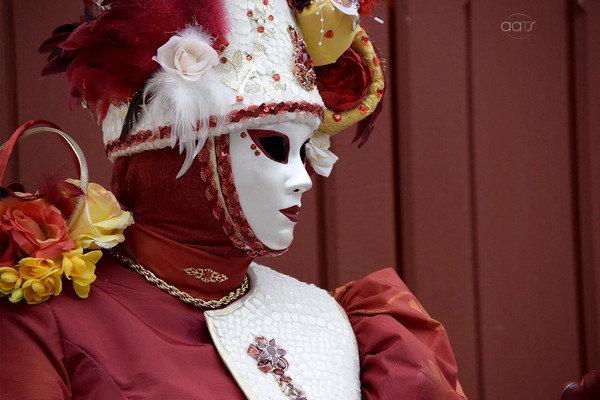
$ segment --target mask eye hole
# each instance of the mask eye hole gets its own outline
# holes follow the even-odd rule
[[[285,134],[276,131],[268,130],[250,130],[248,132],[250,137],[257,146],[267,157],[276,162],[284,164],[288,163],[289,148],[290,150],[289,139]]]
[[[308,144],[309,140],[305,141],[307,142],[304,142],[300,150],[300,156],[303,163],[306,163],[306,145]]]

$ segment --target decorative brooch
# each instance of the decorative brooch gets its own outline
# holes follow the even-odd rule
[[[307,400],[305,393],[300,387],[292,382],[292,378],[285,374],[285,373],[290,364],[285,357],[287,351],[277,345],[275,339],[268,340],[262,336],[255,337],[255,342],[248,346],[247,354],[257,359],[257,366],[259,370],[266,374],[271,373],[274,377],[284,395],[293,400]]]

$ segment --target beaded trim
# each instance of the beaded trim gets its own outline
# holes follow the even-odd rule
[[[249,290],[249,280],[247,275],[245,275],[241,285],[235,291],[228,294],[217,300],[206,300],[194,297],[165,282],[165,281],[159,278],[153,273],[145,268],[141,265],[136,263],[132,259],[114,251],[108,250],[109,254],[132,269],[159,288],[189,304],[191,304],[197,307],[215,309],[229,304],[243,296]]]
[[[236,247],[242,250],[249,251],[248,247],[242,238],[239,232],[235,229],[230,215],[227,213],[222,196],[217,185],[218,176],[215,168],[216,159],[213,142],[215,138],[209,138],[198,156],[201,170],[201,178],[207,185],[205,195],[212,207],[212,213],[215,219],[220,222],[225,233]]]
[[[239,202],[239,197],[235,188],[234,180],[231,167],[231,160],[229,152],[229,135],[223,135],[215,138],[215,150],[217,162],[217,171],[219,176],[221,189],[225,205],[234,225],[241,236],[243,241],[253,250],[255,256],[277,256],[285,253],[288,249],[278,250],[272,250],[262,244],[255,235],[246,218]]]
[[[262,336],[255,337],[255,342],[250,344],[246,353],[257,360],[257,366],[259,370],[266,374],[271,373],[274,377],[284,395],[292,400],[307,400],[306,394],[298,385],[292,382],[292,378],[285,374],[285,373],[290,364],[284,356],[288,353],[285,350],[277,345],[275,339],[268,340]]]
[[[241,109],[232,111],[227,115],[224,125],[245,121],[251,119],[265,117],[271,115],[278,115],[286,113],[309,113],[316,116],[322,120],[325,112],[322,105],[303,101],[298,102],[288,101],[287,102],[271,103],[263,103],[259,105],[254,105]],[[135,134],[130,134],[122,140],[118,138],[107,142],[105,146],[106,154],[110,156],[117,152],[125,151],[132,147],[138,146],[145,143],[150,143],[159,140],[171,138],[171,126],[159,126],[156,132],[150,129],[137,131]],[[217,128],[217,116],[209,116],[209,128]],[[196,130],[200,130],[201,127],[199,122]]]

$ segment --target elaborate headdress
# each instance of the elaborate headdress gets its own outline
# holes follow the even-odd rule
[[[384,87],[380,61],[367,35],[358,25],[359,11],[368,10],[372,4],[363,0],[247,0],[85,0],[85,13],[80,23],[60,26],[39,50],[51,53],[43,75],[65,72],[69,83],[69,97],[87,108],[102,127],[107,154],[111,159],[143,151],[177,146],[188,154],[181,172],[185,171],[203,146],[207,137],[283,120],[302,122],[331,135],[365,118],[374,111],[383,94]],[[350,76],[360,81],[359,90],[332,85],[350,72]],[[368,137],[372,124],[366,124],[357,137],[361,145]],[[318,162],[319,149],[312,148],[308,156]],[[316,167],[317,173],[328,174],[327,168]],[[314,69],[311,57],[320,67]]]

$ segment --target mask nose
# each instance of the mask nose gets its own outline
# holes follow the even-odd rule
[[[312,181],[303,163],[298,161],[298,165],[292,168],[290,177],[288,180],[288,189],[290,192],[302,194],[312,188]]]

